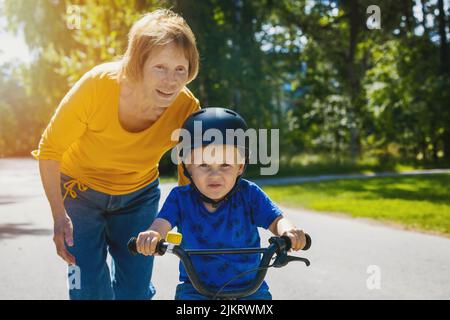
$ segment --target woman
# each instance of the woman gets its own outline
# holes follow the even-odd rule
[[[79,268],[68,268],[80,273],[74,277],[69,271],[69,294],[71,299],[149,299],[156,293],[150,282],[154,258],[141,256],[131,257],[127,251],[127,240],[150,226],[157,212],[160,193],[158,185],[158,163],[165,152],[171,149],[177,142],[170,139],[173,130],[180,128],[187,117],[199,109],[199,102],[185,86],[197,76],[199,58],[193,33],[183,18],[168,10],[159,10],[146,15],[134,24],[130,31],[127,51],[121,61],[99,65],[84,75],[63,99],[42,136],[38,149],[31,153],[38,159],[42,182],[51,207],[54,221],[54,240],[58,255],[68,263]],[[179,167],[179,184],[189,183]],[[111,276],[106,260],[108,250],[112,258]]]

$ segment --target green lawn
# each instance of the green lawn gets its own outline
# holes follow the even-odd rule
[[[343,180],[309,183],[287,186],[268,186],[263,188],[273,200],[283,205],[295,207],[299,206],[321,211],[345,213],[355,217],[365,217],[385,221],[399,223],[405,226],[423,230],[436,231],[440,233],[450,234],[450,174],[441,174],[437,175],[429,175],[402,177]]]
[[[160,179],[160,183],[177,183],[178,181],[177,177],[171,176],[160,176],[159,179]]]

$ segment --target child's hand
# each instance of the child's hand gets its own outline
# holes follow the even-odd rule
[[[295,228],[286,231],[281,235],[290,237],[291,243],[291,250],[297,251],[303,249],[306,245],[306,238],[305,234],[302,230]]]
[[[138,253],[142,254],[146,256],[153,255],[155,254],[156,246],[159,241],[161,238],[161,234],[157,232],[152,230],[150,230],[143,232],[139,233],[138,238],[137,236],[136,246]]]

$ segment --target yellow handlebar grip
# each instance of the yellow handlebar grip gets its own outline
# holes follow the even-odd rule
[[[178,245],[181,243],[182,239],[182,234],[181,234],[177,232],[169,232],[166,237],[166,241],[173,244]]]

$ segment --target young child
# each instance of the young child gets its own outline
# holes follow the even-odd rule
[[[238,114],[231,110],[220,108],[205,108],[188,117],[183,127],[191,134],[191,150],[182,158],[185,174],[190,179],[191,184],[174,188],[169,195],[157,217],[147,232],[140,233],[137,239],[137,252],[146,255],[153,255],[158,241],[165,238],[167,233],[175,226],[183,236],[181,247],[192,249],[232,248],[243,247],[260,247],[260,240],[257,227],[269,229],[275,236],[287,235],[292,243],[292,250],[300,250],[306,245],[305,234],[284,217],[281,211],[257,185],[247,180],[241,179],[248,156],[247,148],[234,142],[230,144],[216,144],[203,140],[203,133],[209,129],[217,129],[225,135],[225,129],[247,129],[245,122]],[[190,256],[194,266],[202,281],[209,287],[218,290],[227,282],[241,273],[259,267],[260,254],[238,255],[240,254]],[[196,291],[190,282],[183,265],[180,263],[180,279],[182,283],[177,286],[175,299],[190,300],[208,299]],[[254,279],[255,273],[250,273],[230,283],[224,290],[244,288]],[[245,299],[259,299],[268,300],[272,298],[267,285],[264,281],[259,290]],[[200,140],[195,140],[194,121],[200,121],[202,125]],[[187,163],[187,155],[191,156],[192,163]],[[194,141],[201,141],[200,145],[195,145]]]

